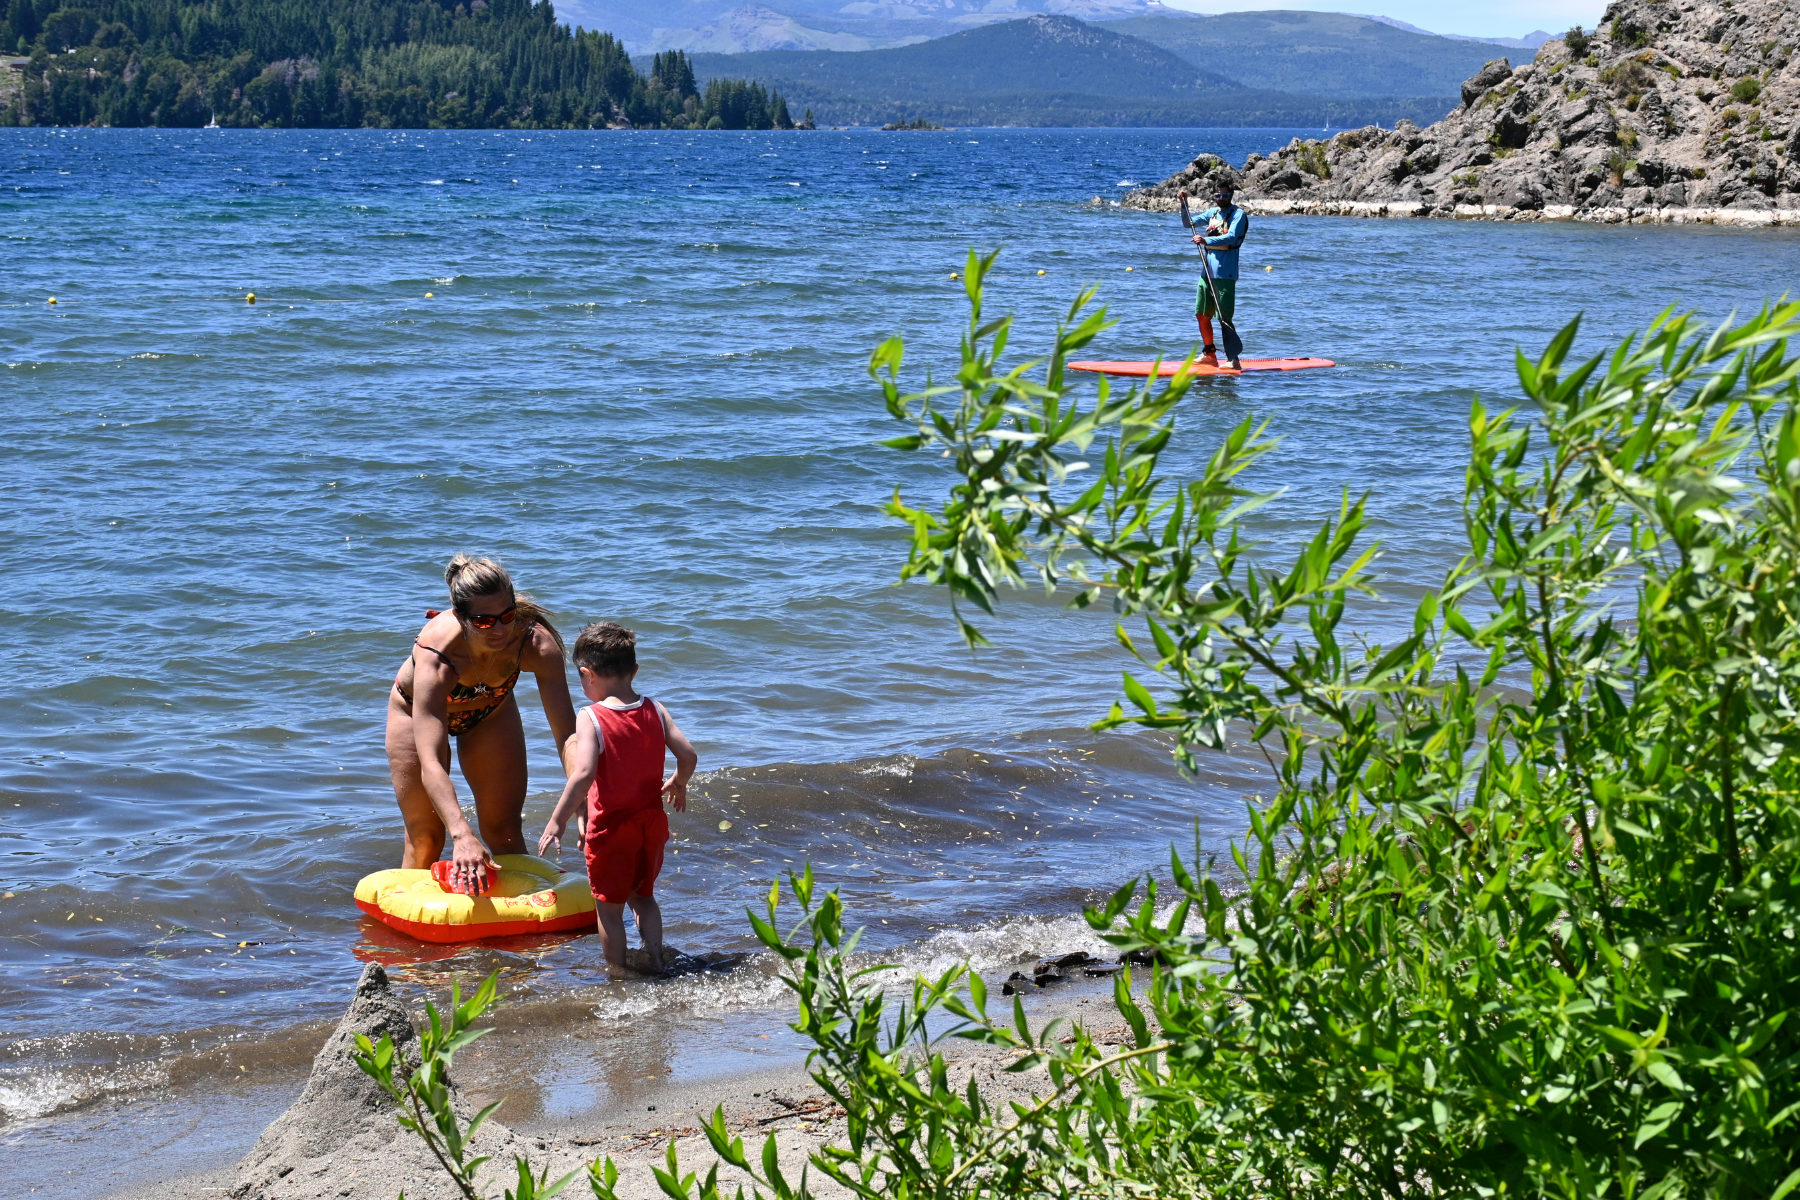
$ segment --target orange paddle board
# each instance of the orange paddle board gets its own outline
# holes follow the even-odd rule
[[[1242,358],[1242,372],[1225,365],[1211,366],[1195,362],[1187,371],[1196,376],[1226,375],[1233,376],[1243,373],[1270,371],[1288,371],[1336,366],[1332,360],[1314,357],[1264,359]],[[1118,376],[1143,378],[1149,376],[1154,363],[1147,361],[1080,361],[1067,363],[1067,369]],[[1181,361],[1164,360],[1156,370],[1159,377],[1173,377],[1184,366]]]

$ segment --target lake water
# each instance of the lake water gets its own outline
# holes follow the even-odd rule
[[[275,1107],[366,959],[388,961],[415,990],[498,967],[543,1016],[659,1023],[670,1055],[706,1040],[713,1070],[781,1052],[778,990],[763,964],[667,985],[600,983],[596,938],[426,952],[359,916],[349,899],[357,877],[398,860],[399,826],[381,746],[386,690],[428,607],[442,607],[441,563],[458,548],[499,554],[567,629],[608,617],[640,631],[641,689],[666,702],[699,746],[703,772],[660,888],[672,945],[692,951],[751,949],[743,914],[777,871],[810,859],[872,928],[867,944],[916,967],[972,956],[985,968],[1084,942],[1079,906],[1198,837],[1215,850],[1238,832],[1259,774],[1247,754],[1183,781],[1152,739],[1086,733],[1111,702],[1122,664],[1106,617],[1021,594],[988,629],[998,645],[973,657],[960,647],[941,594],[894,584],[906,535],[878,508],[897,483],[914,502],[942,493],[938,464],[874,447],[894,430],[863,368],[875,343],[902,333],[916,378],[953,369],[964,312],[957,272],[969,247],[1005,247],[988,305],[1017,312],[1016,351],[1036,352],[1077,289],[1095,282],[1117,321],[1097,357],[1187,352],[1196,259],[1174,219],[1094,205],[1212,150],[1233,160],[1283,144],[1293,131],[997,131],[720,134],[6,130],[1,158],[0,403],[9,439],[0,491],[13,583],[0,594],[10,684],[0,707],[0,1144],[41,1151],[128,1126],[132,1109],[262,1071]],[[1578,310],[1594,350],[1675,303],[1715,316],[1760,305],[1796,278],[1800,241],[1781,231],[1254,219],[1238,317],[1251,353],[1326,355],[1337,369],[1202,385],[1183,407],[1172,469],[1193,468],[1243,415],[1267,416],[1288,441],[1254,481],[1289,493],[1256,527],[1276,548],[1303,535],[1346,489],[1369,489],[1391,593],[1402,600],[1457,557],[1465,418],[1473,392],[1505,402],[1515,345],[1535,349]],[[534,689],[520,688],[534,762],[528,821],[540,825],[561,784]],[[537,1091],[541,1114],[577,1111],[601,1084],[586,1076]]]

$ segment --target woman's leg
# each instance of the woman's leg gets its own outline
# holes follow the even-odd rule
[[[526,747],[519,710],[514,698],[510,696],[474,728],[457,739],[457,758],[475,801],[480,836],[492,854],[522,854],[528,852],[522,828],[522,811],[527,789]]]
[[[385,741],[394,789],[404,823],[405,833],[402,868],[426,869],[441,856],[446,832],[423,786],[410,713],[390,688]]]

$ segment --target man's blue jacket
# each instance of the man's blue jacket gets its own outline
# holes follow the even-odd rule
[[[1204,232],[1207,256],[1213,277],[1220,280],[1236,280],[1239,273],[1239,249],[1247,236],[1248,224],[1247,213],[1240,207],[1232,205],[1223,208],[1216,207],[1207,210],[1194,219],[1197,231]]]

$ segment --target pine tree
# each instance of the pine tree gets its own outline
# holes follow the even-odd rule
[[[718,81],[725,105],[700,100],[691,61],[681,50],[658,54],[648,80],[634,69],[624,46],[611,34],[559,26],[547,0],[121,0],[0,0],[0,51],[29,50],[34,60],[23,89],[0,112],[0,124],[203,125],[339,127],[602,128],[622,115],[638,127],[690,127],[722,115],[726,128],[767,128],[786,108],[780,97],[740,80]]]

